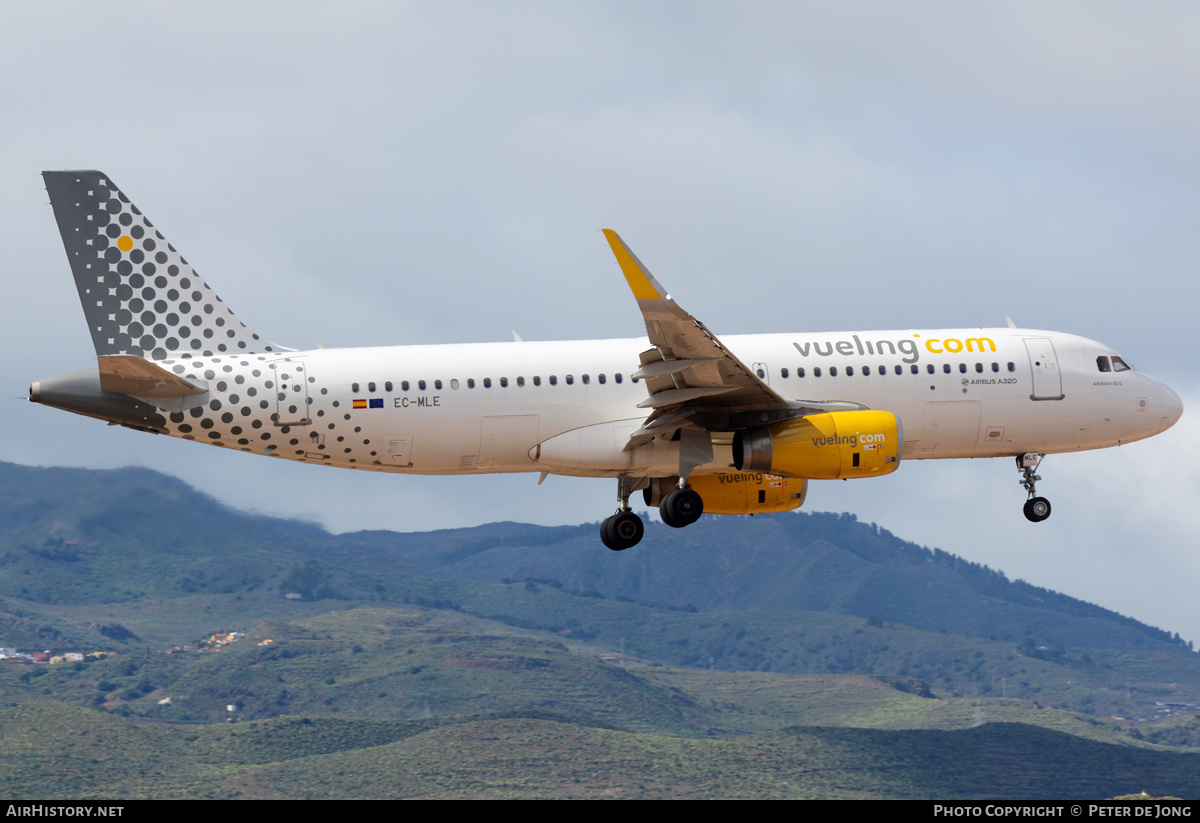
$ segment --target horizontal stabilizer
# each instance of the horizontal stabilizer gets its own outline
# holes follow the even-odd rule
[[[202,394],[208,391],[207,386],[198,384],[170,372],[155,363],[133,355],[102,355],[98,357],[100,377],[100,386],[103,391],[136,397],[159,398],[177,398]]]

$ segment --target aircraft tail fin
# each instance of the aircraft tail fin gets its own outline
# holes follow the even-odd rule
[[[291,350],[261,339],[241,322],[134,204],[101,171],[43,171],[45,182],[97,354],[101,356],[130,355],[150,360],[184,357]]]

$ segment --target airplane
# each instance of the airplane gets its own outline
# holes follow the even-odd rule
[[[628,501],[637,490],[668,526],[685,528],[706,513],[747,514],[793,510],[805,503],[809,480],[880,477],[894,472],[902,460],[1014,457],[1026,495],[1024,514],[1033,523],[1047,519],[1052,507],[1035,489],[1045,455],[1121,445],[1158,434],[1179,420],[1183,406],[1177,394],[1101,343],[1057,332],[1016,328],[909,330],[739,335],[721,338],[682,308],[614,231],[602,230],[647,325],[646,338],[576,341],[491,343],[303,350],[270,343],[245,325],[107,175],[95,170],[42,172],[96,351],[96,366],[32,382],[28,398],[35,402],[135,429],[273,457],[333,467],[414,474],[540,473],[539,484],[549,475],[616,478],[618,507],[599,529],[602,543],[618,552],[640,542],[645,526]]]

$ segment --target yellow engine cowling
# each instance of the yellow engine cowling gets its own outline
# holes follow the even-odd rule
[[[893,414],[883,411],[866,410],[823,413],[785,420],[766,426],[738,432],[733,443],[734,464],[739,470],[751,472],[768,472],[779,475],[812,479],[831,479],[879,476],[893,472],[898,466],[903,445],[903,435],[901,423]]]
[[[739,472],[720,475],[692,475],[688,484],[702,497],[704,513],[735,515],[780,512],[796,509],[803,504],[807,491],[807,479],[785,478],[759,472]],[[647,505],[657,506],[665,495],[675,489],[677,477],[651,478],[651,485],[643,492]]]

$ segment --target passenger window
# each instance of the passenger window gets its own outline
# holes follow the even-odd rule
[[[799,378],[805,378],[805,371],[804,367],[798,367],[796,370],[796,376]]]
[[[501,388],[502,387],[507,387],[508,385],[508,381],[507,377],[501,377],[499,380]]]
[[[360,392],[360,385],[356,382],[357,383],[352,383],[352,392],[356,394]]]
[[[373,382],[368,382],[368,393],[376,393],[376,384]]]
[[[467,385],[469,389],[471,389],[475,388],[475,379],[470,377],[467,381]]]
[[[960,373],[966,373],[967,369],[967,367],[965,363],[960,363],[959,365],[959,369]]]
[[[583,374],[581,380],[584,385],[588,385],[590,382],[590,378],[588,374]]]
[[[837,375],[837,367],[830,367],[829,372],[830,376],[832,377],[836,377]]]
[[[525,383],[525,378],[522,376],[518,376],[516,379],[516,383],[517,387],[524,387]]]
[[[490,377],[485,377],[482,382],[484,388],[490,388],[492,382]]]
[[[822,376],[822,372],[820,367],[814,367],[814,377],[818,378]]]
[[[991,368],[994,373],[998,373],[999,371],[999,365],[996,361],[991,364]]]
[[[886,372],[886,367],[882,365],[878,367],[878,371],[880,375],[886,375],[887,371]]]
[[[458,379],[452,379],[450,382],[451,390],[458,390],[460,386]]]
[[[1007,363],[1007,369],[1010,373],[1015,371],[1015,363],[1011,361]]]
[[[549,375],[549,383],[552,387],[553,386],[557,385],[557,378],[555,375],[551,375],[550,377]]]
[[[854,368],[851,366],[846,368],[846,375],[849,376],[853,376],[854,374]]]
[[[602,385],[606,383],[606,378],[605,374],[602,373],[598,375],[598,383]]]
[[[535,387],[541,385],[541,380],[540,376],[534,376],[533,379],[533,384]]]
[[[393,385],[391,381],[387,381],[385,384],[385,391],[389,393],[393,391]]]
[[[781,377],[784,378],[788,378],[789,374],[789,370],[785,367],[781,368]]]
[[[755,370],[757,375],[760,379],[764,379],[766,375],[764,370],[760,368],[760,369]]]
[[[401,382],[402,391],[407,392],[409,389],[409,381],[406,380]]]
[[[621,373],[615,373],[614,376],[614,381],[618,384],[622,383],[623,378]]]
[[[426,381],[422,379],[418,381],[418,389],[422,391],[426,390]]]
[[[977,373],[982,373],[984,369],[982,363],[978,362],[975,365],[975,369]]]
[[[901,366],[897,364],[894,368],[894,370],[896,375],[901,375],[903,374],[903,370]]]
[[[949,363],[945,363],[944,365],[943,363],[943,372],[947,374],[951,373],[951,367]]]
[[[439,379],[434,380],[434,385],[435,389],[440,390],[442,389],[443,385],[442,381]]]
[[[574,380],[574,376],[570,374],[565,376],[565,381],[567,385],[573,385]]]
[[[1103,355],[1097,357],[1097,364],[1099,372],[1109,372],[1111,369],[1108,357]]]

